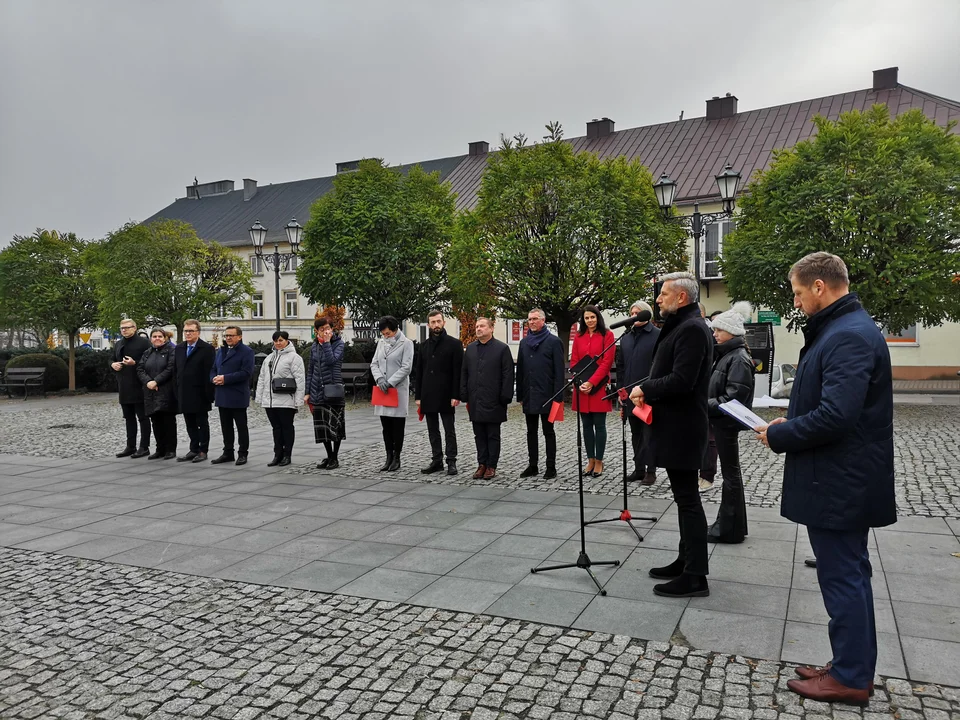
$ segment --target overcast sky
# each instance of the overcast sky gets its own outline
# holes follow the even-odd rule
[[[469,142],[522,132],[537,140],[547,120],[561,120],[568,137],[584,134],[587,119],[608,115],[624,128],[704,115],[704,99],[731,91],[745,110],[870,87],[872,70],[897,65],[901,83],[960,101],[960,67],[954,51],[960,24],[959,0],[497,0],[341,0],[0,0],[0,244],[44,226],[94,239],[130,220],[142,220],[184,194],[187,183],[250,177],[263,184],[334,174],[336,162],[376,156],[395,164],[465,153]]]

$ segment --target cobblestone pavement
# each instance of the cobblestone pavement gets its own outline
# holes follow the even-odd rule
[[[803,700],[785,688],[793,665],[691,650],[677,637],[672,644],[400,604],[201,578],[19,550],[0,550],[0,717],[11,720],[34,718],[221,718],[226,719],[287,718],[505,720],[520,718],[571,720],[578,718],[760,719],[797,718],[952,720],[960,715],[960,690],[887,678],[866,709]]]

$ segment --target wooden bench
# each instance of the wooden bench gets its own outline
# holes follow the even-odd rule
[[[341,367],[341,375],[344,385],[348,385],[352,387],[354,405],[357,401],[358,392],[361,388],[365,387],[370,376],[370,363],[344,363]]]
[[[42,392],[45,398],[46,394],[44,383],[44,377],[46,368],[38,367],[25,367],[21,368],[7,368],[5,373],[4,382],[0,387],[3,387],[8,397],[13,398],[11,390],[15,388],[23,389],[23,400],[25,401],[28,393],[31,388],[35,388]]]

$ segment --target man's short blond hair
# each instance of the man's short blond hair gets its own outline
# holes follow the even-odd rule
[[[184,321],[184,329],[188,326],[194,326],[198,332],[201,330],[201,326],[198,320],[192,319],[188,319]]]
[[[844,262],[839,256],[826,252],[816,252],[804,256],[791,267],[788,277],[806,287],[811,286],[818,279],[832,289],[840,289],[849,286],[849,276],[847,267]]]

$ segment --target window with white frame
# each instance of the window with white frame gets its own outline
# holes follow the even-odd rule
[[[284,293],[285,311],[285,318],[294,318],[298,317],[298,293],[295,291],[287,291]]]
[[[913,324],[897,333],[891,333],[885,328],[881,328],[885,340],[887,344],[892,346],[919,345],[917,329],[917,325]]]
[[[255,293],[251,296],[252,304],[252,318],[256,319],[264,317],[264,312],[263,293]]]
[[[90,342],[92,348],[97,350],[102,349],[102,340],[99,338],[93,338]]]
[[[226,310],[225,305],[218,305],[214,312],[214,318],[226,318]]]
[[[263,276],[263,262],[262,258],[255,255],[250,256],[251,271],[254,276]]]
[[[281,267],[281,273],[287,273],[296,272],[298,265],[298,257],[294,256],[287,258],[283,263]]]
[[[707,225],[705,230],[703,251],[701,255],[701,278],[722,278],[719,261],[722,256],[723,242],[725,237],[735,229],[736,223],[733,219]]]

